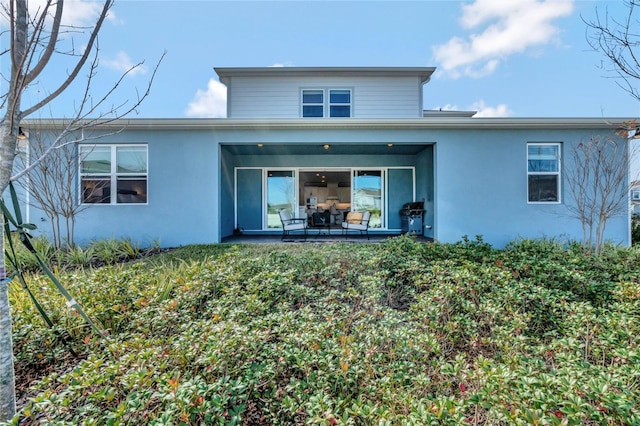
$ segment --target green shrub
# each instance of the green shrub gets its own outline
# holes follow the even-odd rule
[[[93,241],[89,246],[95,253],[97,258],[107,264],[111,264],[115,263],[120,260],[123,255],[122,249],[121,248],[123,245],[119,240],[115,239],[100,239],[102,240]]]
[[[76,267],[84,267],[92,265],[97,259],[94,248],[92,247],[88,247],[85,249],[79,246],[73,246],[75,247],[70,247],[63,250],[58,254],[65,263],[71,266]]]
[[[421,244],[406,235],[379,245],[359,244],[220,246],[192,246],[136,262],[87,270],[67,271],[62,277],[89,314],[110,332],[104,347],[37,274],[28,279],[42,294],[60,329],[69,330],[78,358],[73,358],[55,343],[55,333],[43,329],[33,308],[14,282],[11,287],[17,371],[41,372],[21,395],[28,395],[14,422],[72,424],[503,424],[639,424],[640,376],[640,264],[636,250],[610,247],[595,258],[572,244],[527,240],[517,241],[497,251],[479,239],[451,244]]]

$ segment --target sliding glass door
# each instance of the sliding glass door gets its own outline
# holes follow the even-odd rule
[[[352,202],[351,211],[370,211],[371,217],[369,224],[369,228],[385,228],[384,200],[383,193],[385,174],[383,170],[378,169],[376,170],[353,170],[352,193]]]
[[[266,217],[266,228],[281,228],[281,223],[279,213],[282,209],[290,212],[293,217],[297,217],[298,210],[296,197],[295,174],[294,170],[267,170],[266,173]]]
[[[282,209],[289,211],[293,217],[306,217],[305,201],[313,197],[316,201],[315,209],[323,211],[331,209],[334,205],[338,212],[336,223],[343,219],[347,211],[367,211],[371,212],[370,228],[396,230],[400,229],[400,219],[397,213],[404,203],[415,200],[415,170],[411,167],[381,167],[377,168],[328,169],[314,168],[238,168],[236,179],[236,226],[246,230],[273,230],[281,227],[279,213]]]

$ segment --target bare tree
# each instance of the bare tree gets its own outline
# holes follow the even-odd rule
[[[29,134],[29,150],[16,157],[16,165],[18,169],[25,169],[29,167],[29,161],[31,157],[41,159],[29,173],[17,182],[28,195],[28,203],[41,210],[50,222],[53,246],[59,249],[65,246],[74,246],[74,233],[76,216],[89,206],[78,202],[77,178],[78,174],[78,154],[77,143],[62,143],[55,149],[44,155],[50,145],[46,142],[52,138],[46,132],[36,131]]]
[[[87,140],[85,130],[102,123],[118,119],[135,110],[148,94],[156,71],[162,59],[156,65],[145,92],[132,101],[125,101],[119,104],[109,105],[108,101],[127,75],[142,63],[135,65],[128,71],[102,96],[95,97],[90,88],[98,68],[98,48],[97,37],[113,4],[113,0],[104,0],[93,25],[86,27],[72,27],[63,25],[62,21],[65,4],[64,0],[45,0],[37,10],[29,10],[27,0],[4,0],[0,6],[0,18],[8,29],[1,32],[2,46],[9,46],[0,52],[0,58],[10,65],[10,75],[1,75],[6,82],[6,93],[0,93],[0,109],[4,110],[0,123],[0,195],[4,192],[10,182],[28,174],[51,153],[67,145]],[[32,158],[28,167],[13,176],[17,141],[22,120],[47,106],[70,86],[88,67],[84,95],[77,105],[75,115],[64,120],[62,128],[38,158]],[[15,415],[15,382],[11,324],[4,256],[0,256],[0,421],[10,420]],[[56,84],[31,104],[23,106],[24,95],[40,80]],[[53,59],[61,57],[72,62],[67,74],[46,74]],[[0,226],[0,253],[4,253],[4,230]],[[82,42],[72,42],[75,37],[82,38]]]
[[[571,147],[571,159],[565,167],[565,174],[570,196],[573,200],[573,204],[566,205],[571,215],[580,221],[583,232],[583,245],[590,250],[594,250],[596,254],[600,253],[605,242],[605,234],[607,223],[613,216],[626,215],[629,211],[629,204],[628,200],[629,182],[628,175],[632,153],[629,152],[627,130],[622,128],[615,136],[593,136],[587,141],[582,141]]]
[[[576,171],[570,180],[571,189],[577,205],[574,215],[580,219],[585,231],[584,239],[599,251],[602,246],[607,219],[617,214],[628,213],[628,204],[629,176],[632,159],[636,157],[637,145],[629,142],[629,131],[635,131],[634,138],[637,138],[638,130],[635,123],[629,123],[617,133],[618,138],[592,138],[589,142],[580,144],[575,150],[577,161],[584,161],[584,164],[574,164]],[[634,98],[640,101],[640,92],[637,87],[640,76],[640,22],[638,18],[640,0],[622,0],[627,12],[620,16],[610,15],[608,7],[596,8],[595,18],[591,20],[583,20],[587,26],[587,40],[592,49],[603,54],[607,60],[602,67],[613,76],[620,87]],[[591,182],[595,184],[590,190],[583,186]]]
[[[618,85],[636,99],[640,101],[640,93],[635,85],[640,78],[640,58],[638,50],[640,46],[640,22],[637,17],[639,0],[623,0],[626,7],[626,14],[621,17],[611,16],[606,6],[603,10],[596,8],[596,17],[592,20],[583,20],[587,26],[587,40],[592,49],[603,54],[608,60],[609,64],[604,64],[603,68],[612,73],[617,80]]]

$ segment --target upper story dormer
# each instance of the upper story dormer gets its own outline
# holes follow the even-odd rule
[[[365,118],[418,118],[423,116],[423,85],[428,82],[435,68],[381,67],[341,67],[333,68],[266,67],[262,68],[214,68],[221,82],[227,86],[227,118],[306,118],[310,119]]]

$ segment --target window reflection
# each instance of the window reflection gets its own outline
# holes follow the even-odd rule
[[[293,218],[297,216],[297,210],[295,200],[294,172],[290,170],[280,170],[274,171],[272,170],[267,172],[267,228],[281,228],[281,223],[279,213],[282,209],[290,212]]]
[[[383,172],[380,170],[354,170],[353,187],[353,211],[368,211],[372,214],[369,224],[369,228],[379,228],[383,227],[382,218],[382,205]]]

